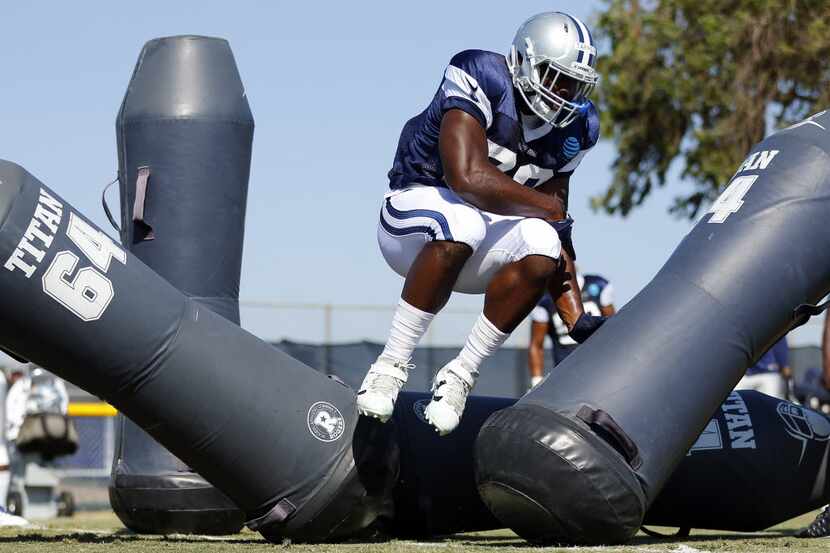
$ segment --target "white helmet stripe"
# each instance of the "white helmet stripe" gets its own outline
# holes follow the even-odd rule
[[[580,43],[584,43],[586,39],[585,36],[585,32],[583,31],[583,27],[577,18],[568,14],[562,12],[558,12],[565,16],[569,18],[574,25],[578,34],[578,38]],[[578,55],[577,62],[584,63],[585,52],[580,48]]]
[[[587,26],[579,19],[575,17],[572,18],[577,22],[584,34],[584,41],[590,48],[594,48],[594,46],[591,33]],[[593,61],[594,55],[589,52],[587,64],[592,65]]]
[[[594,47],[591,34],[587,26],[578,18],[569,14],[559,12],[561,13],[569,18],[574,24],[576,28],[580,43],[588,46],[588,49],[584,50],[580,49],[577,61],[580,63],[584,63],[591,65],[593,61],[594,55],[590,53],[589,49]]]

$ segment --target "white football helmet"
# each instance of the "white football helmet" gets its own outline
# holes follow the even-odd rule
[[[597,55],[590,32],[585,24],[575,17],[559,12],[547,12],[533,16],[522,24],[518,30],[506,59],[514,85],[533,112],[546,122],[556,127],[564,127],[574,121],[587,106],[587,98],[600,80],[595,68]]]

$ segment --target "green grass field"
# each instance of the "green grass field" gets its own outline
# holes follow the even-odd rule
[[[554,551],[582,551],[663,553],[693,553],[710,551],[759,552],[785,551],[789,552],[830,551],[830,540],[806,540],[793,537],[794,531],[812,520],[814,513],[797,518],[767,531],[754,534],[741,534],[707,531],[693,531],[691,536],[681,539],[656,539],[640,535],[629,545],[622,547],[578,548],[534,548],[508,531],[498,531],[463,534],[422,542],[403,540],[358,542],[330,545],[273,545],[266,542],[257,534],[246,530],[237,536],[223,537],[183,536],[151,536],[135,535],[124,529],[113,513],[103,512],[79,513],[73,518],[41,524],[35,528],[20,530],[0,529],[0,552],[31,553],[64,553],[110,551],[117,547],[119,552],[196,552],[243,551],[253,553],[289,548],[293,553],[419,553],[443,552],[460,553],[533,550]]]

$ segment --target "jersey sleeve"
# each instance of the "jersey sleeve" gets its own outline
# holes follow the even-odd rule
[[[478,51],[464,51],[454,56],[451,60],[445,71],[439,94],[441,111],[445,112],[451,109],[460,109],[468,113],[477,119],[483,128],[487,129],[491,126],[493,119],[493,110],[489,95],[493,96],[492,91],[488,94],[488,89],[493,87],[492,80],[488,74],[486,58]]]
[[[533,322],[544,323],[549,323],[551,318],[551,314],[554,307],[552,298],[546,293],[534,309],[531,312],[530,317]]]
[[[560,175],[573,173],[580,164],[585,155],[595,146],[598,141],[600,130],[599,116],[593,103],[589,102],[585,115],[581,123],[583,127],[580,139],[580,150],[568,163],[556,172]]]
[[[600,307],[607,307],[613,305],[614,301],[614,292],[613,287],[610,282],[606,281],[604,286],[601,291],[599,300]]]
[[[549,323],[549,314],[547,310],[540,306],[535,306],[532,311],[530,315],[532,322],[541,323]]]
[[[781,368],[789,366],[789,349],[785,338],[781,338],[773,347],[773,352],[776,360]]]

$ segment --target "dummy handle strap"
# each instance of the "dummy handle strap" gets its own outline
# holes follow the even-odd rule
[[[106,194],[110,187],[114,184],[120,179],[116,178],[104,187],[101,198],[102,202],[103,208],[108,219],[113,228],[120,233],[121,231],[112,214],[107,203]]]
[[[251,531],[257,531],[273,523],[279,523],[286,520],[296,511],[296,507],[287,498],[283,498],[274,505],[267,513],[262,516],[246,522],[245,524]]]
[[[624,457],[633,470],[637,470],[643,464],[636,444],[614,420],[609,414],[602,410],[583,405],[575,416],[590,427],[601,438],[607,442]]]
[[[817,305],[807,304],[801,304],[794,309],[793,316],[793,321],[789,330],[796,328],[805,324],[810,318],[810,317],[818,315],[825,311],[830,305],[830,299],[829,299]]]
[[[138,241],[155,239],[152,227],[145,221],[145,208],[146,196],[149,182],[150,172],[149,166],[142,166],[137,168],[136,188],[132,219],[135,227],[141,237],[137,237]]]

